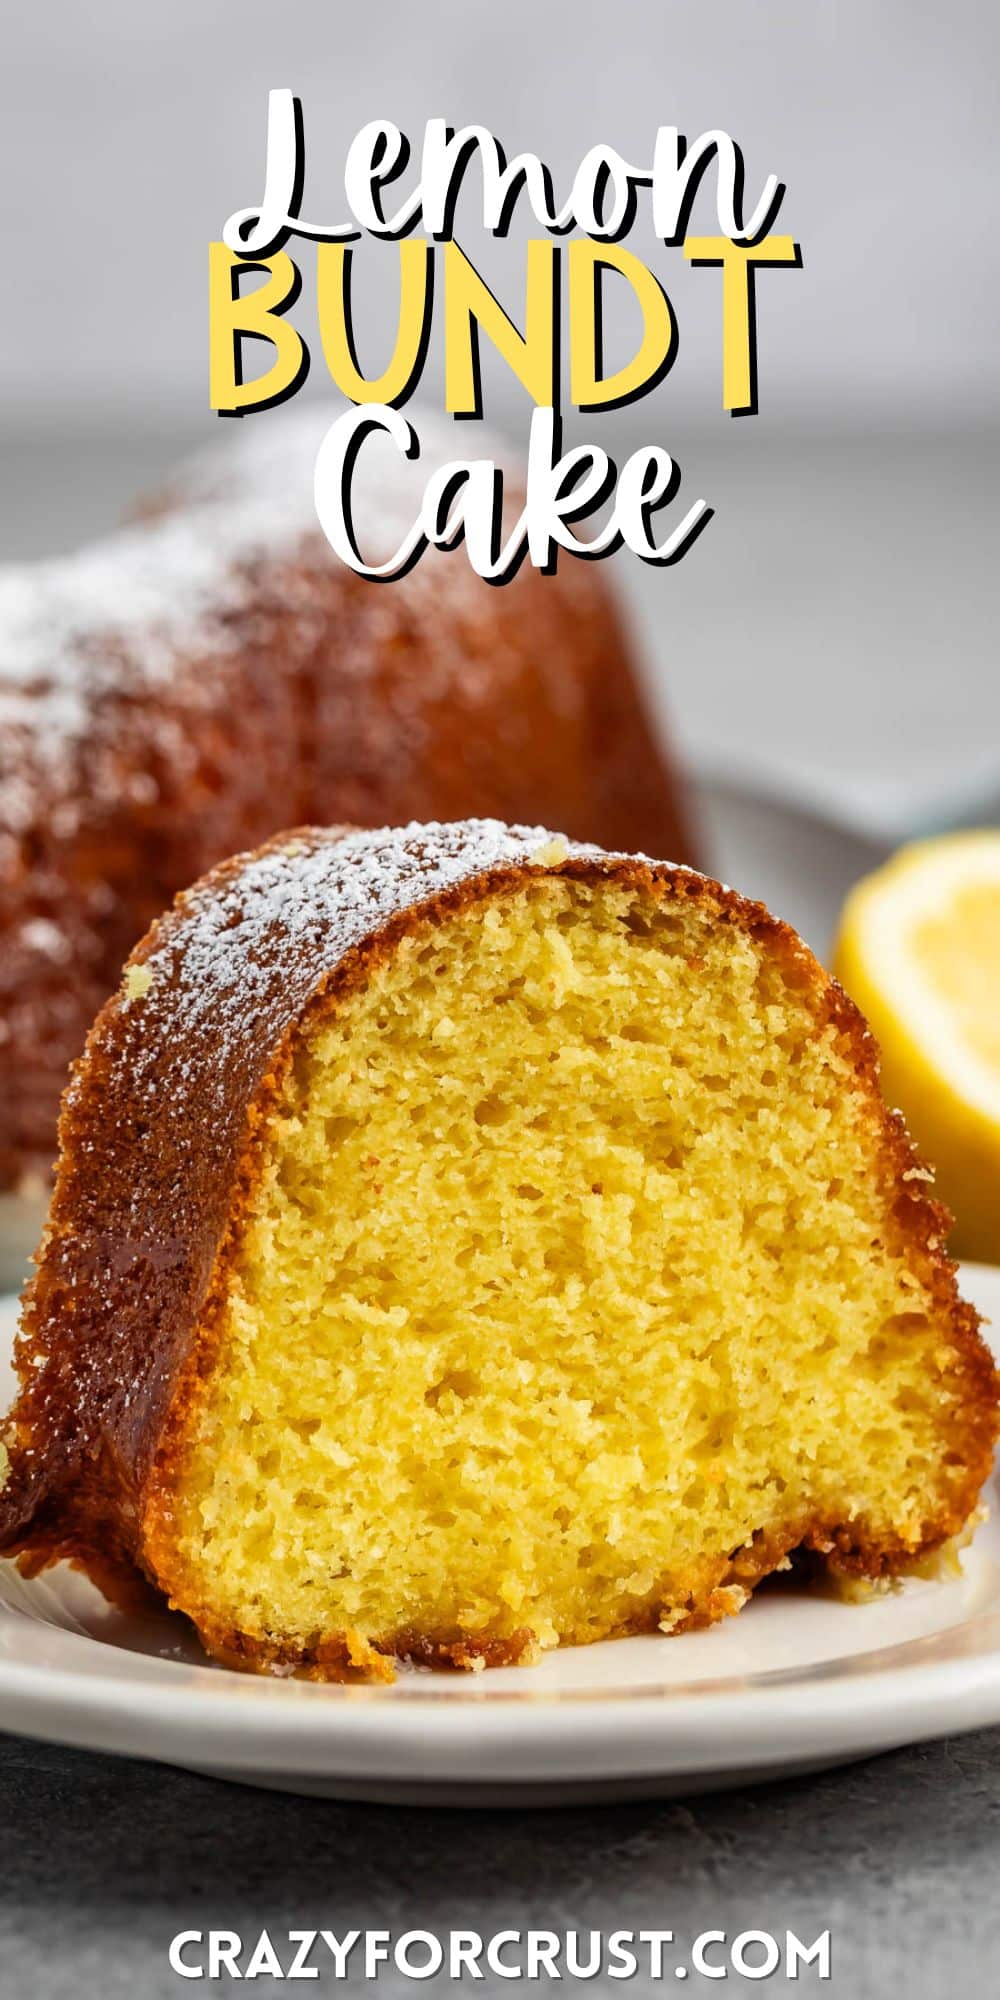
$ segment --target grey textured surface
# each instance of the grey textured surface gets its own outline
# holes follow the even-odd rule
[[[823,1986],[807,1968],[793,1990],[861,2000],[905,1993],[913,2000],[993,1995],[1000,1940],[1000,1730],[918,1748],[809,1779],[679,1803],[509,1813],[396,1810],[306,1800],[234,1787],[167,1769],[0,1737],[0,1992],[11,2000],[77,2000],[83,1995],[161,1996],[195,1990],[168,1968],[167,1943],[181,1929],[229,1928],[252,1940],[266,1925],[276,1940],[293,1928],[474,1929],[486,1935],[505,1927],[673,1929],[680,1957],[702,1929],[793,1931],[805,1941],[831,1928],[833,1978]],[[777,1990],[784,1982],[707,1981],[692,1972],[683,1991]],[[455,1990],[444,1979],[413,1985],[384,1969],[378,1987],[386,1995]],[[624,1985],[594,1980],[583,1991],[645,1993],[653,1984],[641,1975]],[[512,1989],[487,1977],[473,1989],[485,1996]],[[322,1976],[303,1991],[321,1992],[336,1983]]]

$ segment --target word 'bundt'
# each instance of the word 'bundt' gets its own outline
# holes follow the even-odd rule
[[[211,873],[151,929],[94,1028],[63,1105],[58,1181],[39,1269],[25,1304],[0,1543],[35,1565],[69,1554],[95,1570],[135,1563],[191,1618],[214,1654],[265,1670],[389,1676],[394,1656],[471,1666],[531,1658],[543,1647],[704,1624],[739,1609],[757,1581],[804,1546],[837,1570],[875,1577],[901,1570],[962,1528],[987,1473],[998,1419],[994,1369],[941,1244],[942,1221],[900,1122],[881,1102],[874,1047],[859,1015],[792,932],[755,905],[690,871],[574,845],[540,830],[477,821],[394,831],[290,834]]]
[[[0,572],[0,1193],[47,1183],[65,1074],[133,945],[176,893],[224,857],[300,820],[378,825],[386,820],[494,813],[508,819],[548,819],[585,838],[692,859],[674,781],[645,721],[629,649],[606,585],[590,564],[544,578],[528,568],[501,592],[479,581],[462,556],[437,555],[406,578],[384,586],[360,580],[336,560],[319,530],[313,505],[313,459],[332,412],[325,408],[255,421],[235,445],[209,452],[180,474],[161,512],[76,556]],[[357,494],[360,524],[375,546],[394,547],[421,475],[374,439]],[[421,415],[428,461],[454,455],[454,431]]]

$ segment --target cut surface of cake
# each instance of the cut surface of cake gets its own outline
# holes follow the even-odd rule
[[[7,1428],[0,1543],[31,1567],[68,1554],[98,1574],[137,1565],[191,1619],[214,1654],[261,1670],[389,1677],[396,1658],[477,1667],[630,1632],[678,1632],[738,1610],[758,1581],[802,1548],[834,1570],[878,1579],[904,1570],[958,1532],[974,1511],[997,1435],[997,1381],[972,1308],[960,1299],[927,1175],[879,1093],[876,1050],[859,1014],[793,933],[754,904],[689,870],[567,843],[542,829],[472,821],[371,832],[303,830],[215,869],[153,926],[96,1023],[64,1101],[57,1191],[20,1338],[21,1397]]]
[[[3,1197],[47,1192],[66,1071],[134,945],[175,894],[224,858],[300,821],[378,825],[388,818],[451,819],[473,812],[558,823],[580,838],[692,859],[678,783],[646,717],[635,662],[609,586],[594,564],[568,561],[550,578],[526,566],[508,588],[493,589],[474,574],[463,552],[432,553],[388,590],[352,573],[334,557],[315,519],[312,466],[333,407],[265,417],[181,471],[157,512],[82,551],[54,561],[0,567],[0,1268],[5,1227]],[[385,440],[374,440],[359,463],[356,498],[365,546],[392,549],[416,508],[428,468],[455,454],[453,428],[421,411],[422,461],[409,467]],[[19,1282],[19,1246],[9,1263]]]

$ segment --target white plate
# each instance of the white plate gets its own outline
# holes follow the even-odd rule
[[[153,1758],[236,1780],[338,1797],[421,1803],[521,1803],[695,1791],[796,1772],[1000,1721],[1000,1533],[993,1477],[992,1512],[963,1558],[962,1578],[945,1582],[911,1581],[886,1598],[849,1605],[814,1591],[765,1588],[739,1617],[703,1633],[612,1642],[553,1654],[536,1668],[494,1670],[478,1676],[405,1672],[391,1688],[343,1688],[243,1676],[208,1663],[183,1619],[162,1611],[139,1618],[113,1611],[86,1581],[63,1566],[28,1584],[10,1563],[0,1563],[0,1727],[62,1743]],[[967,1291],[984,1312],[1000,1321],[1000,1270],[969,1266],[964,1273]],[[0,1397],[4,1396],[16,1305],[0,1303]]]

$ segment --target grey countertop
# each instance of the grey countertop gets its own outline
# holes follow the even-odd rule
[[[167,1943],[179,1929],[228,1928],[253,1941],[265,1925],[277,1939],[292,1928],[475,1929],[487,1935],[502,1927],[672,1929],[682,1947],[704,1929],[792,1931],[805,1941],[830,1928],[832,1978],[823,1988],[807,1968],[794,1991],[822,1990],[849,2000],[904,1994],[915,2000],[993,1995],[1000,1942],[1000,1730],[918,1747],[807,1779],[692,1800],[516,1813],[374,1808],[258,1792],[159,1767],[0,1737],[0,1992],[11,2000],[173,1995],[191,1989],[168,1967]],[[379,1984],[384,1995],[444,1990],[445,1980],[415,1985],[384,1968]],[[645,1993],[653,1983],[641,1974],[624,1986],[594,1981],[582,1990]],[[474,1989],[485,1995],[511,1990],[488,1976]],[[721,1990],[693,1972],[684,1991]],[[722,1990],[755,1988],[732,1976]],[[334,1984],[322,1974],[306,1991]]]

